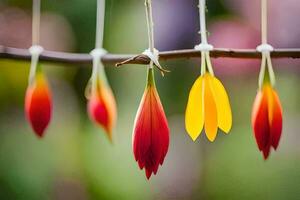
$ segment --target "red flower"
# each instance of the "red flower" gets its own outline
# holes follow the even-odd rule
[[[37,136],[42,137],[46,128],[47,128],[51,118],[52,108],[52,102],[50,89],[49,89],[47,81],[42,73],[43,72],[38,72],[36,75],[34,82],[29,85],[26,92],[25,101],[25,110],[26,116],[32,127]]]
[[[145,168],[146,176],[148,180],[151,177],[152,173],[156,174],[160,163],[161,166],[167,153],[169,145],[169,132],[168,123],[159,97],[153,80],[153,73],[151,68],[148,75],[148,83],[146,88],[137,113],[134,125],[133,136],[133,150],[135,158],[140,168],[141,169]]]
[[[96,88],[95,91],[92,91],[88,104],[88,112],[91,119],[97,124],[101,125],[105,130],[110,140],[112,141],[112,131],[115,125],[116,121],[116,105],[114,97],[112,92],[109,86],[105,84],[99,78],[97,82],[98,83]]]
[[[282,110],[279,98],[276,92],[269,83],[266,83],[258,93],[255,100],[253,108],[252,117],[252,124],[257,144],[259,149],[263,154],[265,159],[267,159],[269,155],[272,146],[276,150],[278,146],[282,131]]]

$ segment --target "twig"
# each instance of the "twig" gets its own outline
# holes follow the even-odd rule
[[[44,50],[39,59],[41,61],[58,63],[81,64],[92,64],[92,56],[88,54],[70,53],[52,51],[48,51]],[[261,53],[256,51],[255,49],[236,49],[216,48],[210,52],[211,57],[216,58],[230,58],[253,59],[261,59]],[[149,64],[149,59],[144,55],[112,54],[108,54],[102,57],[102,63],[110,63],[115,64],[119,66],[126,64]],[[24,49],[7,47],[0,45],[0,59],[9,59],[30,61],[31,56],[28,49]],[[160,52],[160,60],[182,59],[193,58],[200,58],[202,54],[198,51],[193,49],[186,49],[184,50],[180,50],[168,51]],[[275,49],[271,54],[272,58],[289,58],[300,59],[300,48],[295,48],[293,49]]]

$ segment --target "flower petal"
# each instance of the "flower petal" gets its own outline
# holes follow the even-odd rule
[[[189,94],[188,102],[185,115],[185,123],[186,129],[191,138],[195,141],[202,131],[204,122],[203,103],[203,78],[201,75],[195,82]]]
[[[263,154],[265,160],[268,159],[270,153],[271,147],[270,143],[268,143],[266,147],[262,150]]]
[[[272,118],[270,126],[270,130],[272,142],[271,143],[275,150],[277,149],[281,135],[282,131],[282,109],[280,101],[276,91],[272,90],[272,97],[273,101],[272,106]]]
[[[138,110],[134,125],[133,138],[133,150],[135,158],[139,165],[141,169],[145,168],[146,176],[149,179],[152,173],[156,174],[159,166],[159,164],[163,164],[164,159],[168,150],[169,144],[169,130],[167,120],[157,92],[154,86],[148,86],[144,94]]]
[[[28,86],[26,93],[25,100],[25,110],[26,116],[37,136],[42,137],[51,119],[52,109],[52,102],[51,93],[46,79],[42,73],[43,72],[38,72],[36,75],[35,80],[32,84]]]
[[[204,122],[205,132],[208,139],[212,142],[215,140],[217,134],[218,126],[217,113],[217,109],[214,97],[212,91],[212,82],[213,80],[211,75],[209,74],[205,74],[203,78],[204,78],[203,85],[204,83],[203,89],[204,87]]]
[[[228,96],[224,87],[220,81],[215,77],[213,77],[211,81],[211,86],[213,93],[216,105],[217,111],[218,127],[223,131],[228,134],[232,126],[232,114]]]
[[[272,145],[276,151],[276,149],[278,146],[281,135],[282,129],[282,110],[278,96],[276,92],[269,83],[265,83],[262,88],[257,95],[254,105],[253,109],[252,118],[252,122],[254,131],[259,148],[263,153],[265,159],[268,158],[270,151]]]
[[[92,92],[91,96],[88,103],[88,112],[91,119],[96,123],[102,126],[105,130],[110,140],[112,141],[112,132],[116,122],[116,115],[117,117],[116,109],[116,105],[114,96],[109,86],[104,84],[99,79],[98,81],[98,85],[97,90]]]
[[[260,151],[263,151],[265,158],[268,157],[270,149],[270,135],[268,113],[268,102],[267,95],[265,95],[265,90],[261,91],[259,91],[254,102],[252,114],[252,124],[257,144]]]

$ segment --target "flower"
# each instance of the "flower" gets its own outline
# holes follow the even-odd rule
[[[104,82],[106,81],[101,81],[98,77],[96,87],[94,91],[92,91],[88,104],[88,112],[91,119],[97,124],[98,124],[104,128],[110,140],[112,141],[112,132],[115,125],[117,116],[116,110],[116,104],[114,96],[109,85]]]
[[[26,116],[31,125],[31,126],[38,137],[42,137],[51,119],[52,109],[52,103],[51,92],[50,90],[46,79],[41,71],[39,71],[35,76],[35,78],[32,83],[28,86],[26,93],[25,100],[25,110]]]
[[[278,146],[282,131],[282,110],[279,98],[276,92],[273,88],[269,83],[264,83],[262,87],[258,92],[254,102],[252,113],[252,125],[254,133],[259,150],[263,152],[264,159],[268,158],[272,146],[276,150]]]
[[[185,116],[185,121],[186,129],[191,138],[195,141],[201,133],[204,125],[205,132],[208,139],[212,142],[215,140],[217,134],[218,126],[223,132],[227,133],[230,131],[232,124],[232,117],[230,105],[228,97],[224,87],[220,81],[214,76],[210,72],[206,72],[197,79],[192,88],[190,92]]]
[[[133,133],[133,150],[135,158],[140,168],[141,169],[145,168],[145,171],[147,179],[151,178],[152,173],[156,174],[159,166],[163,164],[166,155],[168,150],[169,144],[169,132],[168,123],[165,115],[164,110],[157,92],[153,78],[153,69],[149,69],[148,74],[148,82],[135,119]]]

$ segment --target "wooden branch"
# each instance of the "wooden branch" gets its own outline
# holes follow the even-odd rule
[[[69,53],[50,51],[45,51],[41,54],[40,59],[41,61],[61,63],[78,64],[92,64],[92,57],[88,54]],[[254,49],[234,49],[216,48],[209,54],[214,58],[218,58],[222,57],[226,58],[257,59],[261,59],[261,54]],[[144,55],[134,55],[112,54],[106,54],[102,59],[103,63],[109,63],[116,64],[116,66],[120,66],[124,64],[149,64],[149,58]],[[31,57],[29,53],[28,49],[23,49],[1,46],[0,47],[0,59],[4,59],[25,60],[30,61]],[[199,51],[192,49],[185,49],[187,50],[164,51],[160,53],[160,60],[166,60],[184,58],[194,58],[202,56]],[[300,48],[295,49],[275,49],[271,54],[272,58],[300,58]]]

